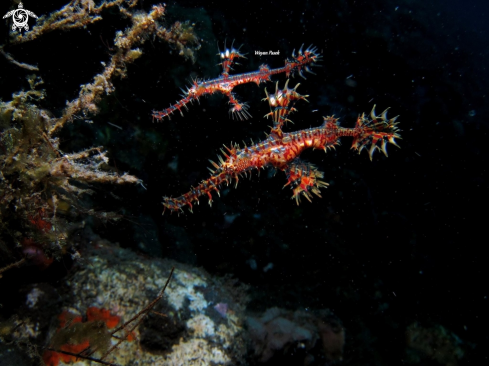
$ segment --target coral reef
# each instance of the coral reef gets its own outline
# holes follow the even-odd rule
[[[101,101],[102,97],[114,92],[113,78],[126,76],[127,65],[141,56],[143,51],[139,48],[151,35],[172,45],[186,58],[194,58],[193,50],[200,47],[189,23],[177,22],[167,29],[158,22],[165,16],[165,5],[156,5],[148,12],[130,10],[139,2],[135,0],[102,1],[98,5],[92,0],[73,0],[61,9],[49,15],[40,17],[33,29],[23,34],[12,32],[10,44],[0,46],[0,53],[14,66],[38,72],[37,67],[16,61],[6,48],[14,50],[17,45],[34,40],[48,32],[81,28],[102,19],[102,10],[111,7],[117,7],[121,15],[131,20],[132,26],[116,33],[110,59],[104,66],[103,71],[94,77],[92,82],[81,86],[78,97],[70,102],[57,118],[42,106],[47,93],[42,89],[43,80],[34,74],[28,77],[30,90],[13,93],[12,100],[0,103],[0,253],[0,273],[19,264],[23,255],[42,268],[49,266],[54,258],[59,258],[66,253],[78,257],[69,239],[70,233],[84,224],[80,219],[90,214],[104,221],[120,219],[121,215],[111,212],[98,212],[82,199],[93,192],[93,184],[141,184],[141,180],[130,174],[113,172],[107,154],[102,147],[93,147],[74,153],[66,153],[61,150],[58,133],[67,122],[83,120],[90,124],[99,111],[97,104]]]
[[[42,266],[49,266],[48,257],[59,256],[66,252],[66,240],[73,229],[80,226],[75,217],[89,210],[79,202],[81,196],[93,192],[87,185],[93,183],[102,183],[119,184],[141,182],[136,177],[126,174],[116,174],[109,171],[108,158],[102,148],[91,148],[78,153],[66,154],[59,149],[59,139],[48,132],[55,123],[56,119],[49,117],[49,113],[30,103],[40,101],[44,96],[44,92],[36,89],[43,83],[33,75],[29,79],[31,90],[14,94],[12,101],[0,104],[0,118],[3,129],[0,138],[0,145],[3,149],[0,153],[1,174],[0,179],[0,209],[2,241],[21,248],[21,252],[36,261]],[[118,215],[109,213],[97,213],[109,219]]]
[[[108,329],[114,328],[119,322],[120,318],[112,315],[107,310],[94,307],[87,308],[87,321],[82,323],[82,317],[65,310],[59,317],[59,327],[51,339],[49,344],[49,348],[71,353],[79,354],[88,348],[103,355],[108,351],[111,345],[111,334]],[[69,354],[46,350],[43,355],[43,360],[47,366],[57,366],[61,359],[64,363],[75,362],[77,358]]]
[[[250,301],[243,316],[246,292],[190,266],[178,266],[171,288],[134,330],[135,341],[122,343],[105,360],[131,366],[142,364],[202,364],[331,365],[343,358],[348,365],[391,365],[401,363],[439,365],[485,364],[487,295],[479,280],[486,273],[477,238],[485,218],[478,211],[487,181],[485,169],[488,159],[482,148],[488,130],[482,117],[487,111],[483,43],[472,31],[484,12],[467,17],[466,6],[453,7],[442,2],[299,2],[293,3],[253,2],[224,7],[215,2],[184,1],[177,16],[171,2],[161,17],[155,1],[91,0],[22,1],[42,19],[28,21],[33,32],[6,38],[12,19],[2,21],[4,39],[0,40],[0,97],[7,112],[1,122],[0,246],[0,365],[38,366],[45,351],[54,353],[51,363],[85,365],[97,363],[60,351],[88,345],[81,335],[99,324],[106,342],[109,322],[127,322],[158,294],[173,262],[149,259],[156,256],[181,260],[220,275],[231,274],[251,285]],[[205,162],[222,143],[251,137],[255,142],[264,140],[265,120],[227,121],[228,97],[219,92],[189,107],[188,122],[179,116],[159,124],[151,124],[151,109],[164,109],[177,98],[179,87],[192,86],[190,78],[205,88],[203,76],[218,77],[216,42],[238,38],[248,53],[244,72],[258,70],[261,63],[279,68],[301,42],[313,43],[323,57],[322,67],[296,90],[310,96],[312,109],[299,102],[290,132],[321,126],[320,115],[342,115],[342,127],[353,127],[358,111],[373,104],[391,106],[410,123],[403,134],[407,142],[389,160],[377,155],[372,164],[346,146],[324,155],[308,149],[300,157],[309,161],[274,177],[272,169],[249,181],[240,178],[240,192],[221,187],[222,200],[211,209],[200,207],[193,216],[160,215],[161,192],[177,196],[206,179]],[[297,207],[289,196],[311,198],[300,191],[302,178],[331,183],[323,198]],[[239,102],[248,101],[258,117],[270,112],[259,89],[248,84],[234,88]],[[60,329],[58,315],[75,314],[64,335],[79,344],[55,337]],[[193,26],[204,46],[194,67],[183,59],[195,60]],[[138,254],[84,234],[91,229],[126,248],[132,247]],[[2,14],[16,7],[20,0],[2,1]],[[254,53],[270,49],[280,50],[280,56],[268,57]],[[324,311],[328,307],[344,321],[343,325]],[[136,180],[119,185],[126,171]],[[160,42],[159,32],[169,35],[168,43]],[[113,225],[108,221],[122,217],[124,224]],[[148,189],[144,192],[134,175],[143,180]],[[280,187],[290,180],[289,188],[280,193]],[[109,349],[120,341],[112,336]],[[321,180],[315,166],[326,172]],[[453,19],[445,15],[449,10],[457,13]]]
[[[51,365],[57,365],[58,360],[71,361],[72,354],[60,356],[51,351],[55,344],[60,351],[71,349],[73,354],[83,350],[93,343],[105,350],[109,347],[103,335],[121,319],[132,319],[139,313],[141,308],[159,293],[171,268],[175,267],[173,278],[159,301],[137,328],[131,329],[130,338],[134,342],[122,342],[107,361],[120,365],[128,364],[131,360],[137,359],[139,365],[220,365],[273,362],[288,359],[295,364],[321,364],[342,360],[345,341],[345,331],[340,320],[329,310],[291,310],[271,308],[260,314],[246,314],[247,288],[226,277],[222,278],[212,277],[203,270],[163,259],[147,259],[91,234],[90,240],[93,246],[85,256],[85,266],[74,274],[67,283],[70,289],[57,324],[62,333],[55,333],[50,342],[51,346],[43,358]],[[101,332],[101,338],[91,340],[89,336],[95,327]],[[86,308],[87,319],[84,323],[80,314]]]
[[[176,266],[174,275],[161,300],[148,315],[139,328],[134,330],[135,342],[123,342],[111,356],[116,364],[127,364],[128,360],[138,359],[140,365],[190,365],[211,364],[222,365],[239,363],[247,352],[242,336],[243,312],[245,304],[242,296],[237,296],[229,287],[229,282],[225,279],[213,278],[204,271],[167,260],[145,259],[128,250],[120,248],[96,237],[92,237],[94,248],[85,257],[86,265],[72,277],[68,283],[71,290],[70,300],[65,304],[65,310],[72,309],[79,310],[92,308],[105,309],[112,314],[125,319],[130,319],[138,313],[142,305],[152,300],[163,286],[172,266]],[[228,309],[224,317],[213,307],[217,299],[226,302]]]

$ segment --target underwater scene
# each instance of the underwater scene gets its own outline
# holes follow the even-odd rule
[[[487,251],[489,135],[489,3],[481,0],[262,1],[48,0],[3,0],[0,4],[0,294],[0,366],[261,365],[265,366],[392,365],[460,366],[489,364],[489,269]]]

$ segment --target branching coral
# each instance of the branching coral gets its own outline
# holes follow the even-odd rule
[[[24,254],[31,256],[34,262],[47,253],[48,257],[61,255],[66,249],[66,240],[72,228],[77,227],[72,217],[85,209],[78,203],[80,196],[93,192],[86,183],[110,183],[114,184],[139,183],[139,178],[126,174],[121,175],[110,172],[106,153],[100,148],[92,148],[73,154],[64,154],[59,147],[59,139],[49,132],[57,119],[50,118],[48,113],[30,102],[39,103],[44,97],[44,92],[36,89],[43,83],[33,75],[29,79],[31,90],[14,94],[12,101],[0,104],[0,118],[3,129],[0,136],[0,168],[0,211],[2,238],[21,247]]]
[[[37,24],[32,30],[24,35],[18,34],[14,36],[14,43],[22,43],[31,41],[46,33],[56,30],[68,30],[83,27],[103,19],[100,14],[104,9],[112,7],[117,7],[126,14],[131,14],[124,6],[131,8],[137,4],[138,0],[122,0],[102,1],[101,5],[96,5],[94,0],[72,0],[61,9],[52,13],[47,16],[42,16],[38,19]]]
[[[193,49],[188,47],[193,44],[200,48],[191,26],[177,22],[168,30],[157,22],[165,15],[165,5],[153,6],[149,12],[131,11],[138,0],[123,0],[103,1],[97,6],[93,0],[73,0],[61,9],[47,16],[41,17],[31,31],[22,35],[13,33],[10,47],[35,39],[44,34],[56,30],[67,30],[84,27],[101,19],[102,10],[111,7],[117,7],[122,15],[132,21],[131,27],[116,33],[111,57],[101,73],[95,76],[92,82],[81,86],[78,98],[69,102],[58,118],[41,107],[45,95],[40,77],[34,75],[27,77],[31,89],[13,94],[12,101],[0,102],[0,251],[10,254],[0,259],[0,267],[19,260],[23,254],[44,267],[50,263],[52,257],[58,257],[67,251],[70,232],[80,224],[79,215],[93,215],[105,219],[119,219],[119,215],[112,213],[100,213],[80,203],[80,198],[93,192],[91,185],[96,183],[121,184],[137,184],[142,182],[130,174],[117,174],[111,171],[106,153],[102,147],[93,147],[69,155],[60,149],[60,141],[56,135],[65,124],[76,119],[90,121],[99,111],[97,105],[103,96],[114,92],[115,88],[112,82],[115,76],[126,77],[126,66],[142,55],[142,50],[136,47],[142,44],[152,35],[181,50],[183,56],[193,59]],[[0,52],[12,65],[36,71],[36,67],[18,62],[0,45]]]
[[[99,111],[94,103],[98,102],[103,94],[110,94],[115,90],[111,80],[114,76],[119,76],[122,78],[126,76],[126,66],[134,61],[142,55],[142,51],[135,47],[145,42],[149,35],[154,35],[163,40],[173,45],[180,50],[180,54],[188,58],[194,60],[193,49],[186,46],[194,43],[198,49],[200,46],[193,32],[193,29],[188,27],[187,23],[182,24],[177,22],[168,30],[160,25],[157,20],[163,17],[165,13],[165,7],[162,5],[156,5],[148,14],[139,12],[134,14],[124,11],[123,14],[129,17],[132,21],[132,27],[122,31],[117,32],[114,43],[117,49],[111,58],[109,63],[101,74],[95,75],[93,83],[82,85],[79,96],[76,100],[69,102],[62,116],[57,121],[50,131],[51,134],[61,127],[68,121],[72,121],[74,115],[82,113],[85,117],[88,114],[94,114]]]

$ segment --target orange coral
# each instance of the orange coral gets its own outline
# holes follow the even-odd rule
[[[89,345],[89,340],[87,340],[79,344],[74,345],[68,344],[63,345],[59,348],[63,351],[69,352],[77,354],[88,348],[90,344]],[[59,356],[64,363],[75,362],[79,359],[77,357],[66,354],[60,353]]]
[[[43,354],[42,358],[46,366],[57,366],[59,363],[60,359],[60,355],[59,353],[48,350],[46,350]]]
[[[96,307],[89,307],[87,310],[87,320],[90,321],[100,320],[104,321],[107,326],[108,329],[111,329],[117,326],[120,321],[120,317],[115,315],[111,315],[109,311],[105,309],[100,309]]]
[[[61,329],[71,325],[72,324],[76,323],[80,323],[82,322],[82,318],[80,315],[76,315],[66,310],[65,310],[58,316],[59,324],[58,331]]]
[[[88,325],[92,323],[102,321],[107,326],[106,331],[117,326],[120,321],[120,317],[116,315],[111,315],[110,311],[105,309],[100,309],[96,307],[89,307],[86,313],[87,317],[87,321],[83,322],[82,316],[74,314],[66,310],[61,313],[58,317],[59,322],[59,326],[56,332],[59,336],[68,329],[73,332],[69,337],[68,342],[58,346],[59,350],[75,354],[79,354],[91,346],[91,341],[94,341],[87,332],[86,336],[79,331],[83,328],[75,329],[74,324],[81,323]],[[43,355],[43,360],[46,366],[57,366],[61,360],[65,363],[75,362],[80,358],[64,353],[46,350]],[[134,335],[132,332],[127,335],[127,339],[130,341],[134,339]],[[110,339],[110,333],[107,333],[108,339]],[[64,343],[66,338],[62,337]],[[57,348],[55,345],[51,347]],[[56,342],[53,337],[53,342]]]

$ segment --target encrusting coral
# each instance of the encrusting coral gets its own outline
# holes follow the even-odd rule
[[[231,279],[214,277],[204,270],[165,259],[142,257],[127,249],[121,248],[93,235],[92,239],[96,247],[85,253],[86,265],[67,282],[70,289],[69,299],[65,305],[65,309],[76,309],[80,312],[94,306],[100,309],[109,309],[111,313],[125,319],[131,319],[140,312],[142,306],[156,297],[160,299],[138,328],[126,327],[128,331],[134,330],[135,342],[122,342],[116,351],[111,354],[109,360],[120,365],[134,364],[158,366],[177,365],[240,365],[246,354],[246,346],[243,336],[243,313],[248,300],[246,296],[247,286],[235,283]],[[225,317],[214,308],[219,301],[225,302],[228,307]],[[163,294],[161,289],[165,287],[165,280],[172,266],[176,266],[170,281]]]
[[[122,78],[126,76],[126,67],[142,55],[142,49],[136,48],[152,36],[167,42],[183,56],[194,60],[193,50],[200,47],[191,27],[186,23],[177,22],[167,29],[158,22],[165,14],[165,5],[156,5],[148,12],[130,10],[137,4],[138,0],[125,0],[103,1],[97,6],[93,0],[73,0],[59,10],[49,15],[40,17],[31,31],[20,34],[12,32],[9,47],[35,39],[51,31],[81,28],[100,20],[102,11],[109,7],[117,7],[121,15],[133,21],[131,27],[116,33],[110,61],[104,64],[104,70],[94,77],[92,82],[81,86],[78,98],[69,102],[59,117],[55,117],[41,106],[46,94],[42,88],[43,80],[34,74],[28,77],[30,90],[14,93],[11,101],[0,102],[0,247],[1,256],[0,268],[8,268],[24,256],[42,267],[49,265],[51,260],[69,251],[69,233],[81,224],[80,216],[89,214],[105,220],[121,218],[118,214],[107,212],[97,212],[91,208],[83,207],[79,200],[83,195],[92,194],[91,185],[95,183],[122,184],[141,184],[141,180],[131,175],[112,172],[107,154],[102,147],[92,147],[82,151],[70,154],[61,151],[59,138],[55,136],[65,124],[75,119],[89,122],[99,111],[97,105],[103,96],[113,93],[115,89],[112,80],[117,76]],[[0,52],[13,66],[35,71],[37,67],[16,61],[6,50],[7,46],[0,44]]]
[[[50,348],[66,352],[77,354],[90,347],[100,353],[105,354],[111,345],[111,336],[109,329],[114,328],[119,323],[120,318],[111,314],[108,310],[89,307],[87,310],[87,321],[82,323],[82,317],[64,310],[58,317],[59,323],[59,327],[53,336],[50,341]],[[60,360],[66,363],[73,362],[77,360],[75,356],[50,350],[46,350],[43,355],[43,361],[48,366],[57,366]]]
[[[86,314],[86,322],[82,322],[82,317],[65,310],[58,316],[59,327],[49,341],[49,345],[45,349],[42,357],[45,366],[57,366],[60,360],[66,363],[75,362],[80,359],[92,361],[106,365],[117,366],[117,364],[104,360],[125,341],[134,341],[136,334],[134,332],[163,297],[173,275],[174,267],[172,267],[168,278],[155,299],[150,302],[123,324],[117,327],[122,317],[113,314],[108,310],[92,306],[88,307]],[[118,339],[116,343],[112,344],[112,338]],[[93,354],[98,354],[101,358],[95,358]],[[165,313],[158,315],[166,317]]]

